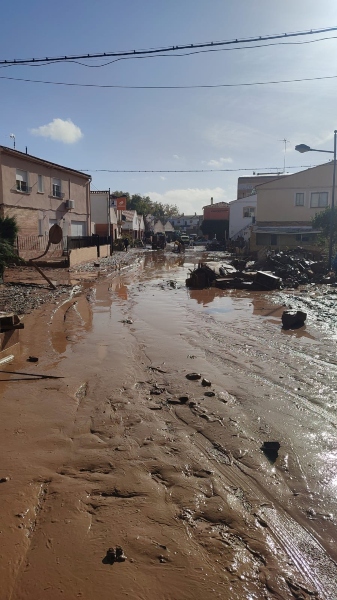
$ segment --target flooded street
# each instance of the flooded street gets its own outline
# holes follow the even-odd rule
[[[337,598],[336,501],[337,479],[337,360],[336,353],[337,315],[333,290],[314,287],[305,290],[268,292],[224,291],[219,289],[187,290],[184,279],[205,255],[195,247],[182,255],[149,251],[139,256],[132,268],[96,281],[61,303],[42,307],[25,319],[20,352],[12,363],[1,366],[0,479],[0,543],[0,600],[131,598],[174,600],[216,598],[233,600]],[[289,306],[307,311],[306,327],[293,331],[281,330],[281,313]],[[277,458],[266,454],[260,447],[269,440],[281,444]],[[107,549],[121,545],[127,560],[111,560]],[[208,381],[188,379],[186,374],[198,373]],[[26,363],[29,354],[39,357],[38,363]]]

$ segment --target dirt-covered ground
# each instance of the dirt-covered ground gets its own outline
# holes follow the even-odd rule
[[[185,289],[185,277],[202,256],[197,248],[181,256],[168,252],[146,252],[135,255],[130,269],[114,269],[79,284],[24,317],[25,327],[13,361],[1,367],[0,396],[0,480],[0,599],[7,600],[136,598],[145,600],[224,599],[337,599],[336,502],[337,473],[336,400],[337,379],[335,287],[312,286],[304,290],[258,293]],[[309,312],[305,327],[296,331],[282,331],[280,316],[289,305]],[[280,441],[280,451],[275,461],[260,449],[265,441]],[[122,560],[114,560],[109,548],[123,548]],[[202,375],[211,385],[185,377],[193,372]],[[40,359],[35,363],[26,362],[30,354]]]

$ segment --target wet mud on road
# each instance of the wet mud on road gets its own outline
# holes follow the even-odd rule
[[[336,501],[337,473],[336,401],[337,369],[333,292],[314,287],[308,291],[256,293],[185,289],[186,276],[202,256],[196,249],[183,256],[161,252],[146,252],[129,271],[92,283],[79,294],[50,307],[45,305],[26,318],[20,351],[12,363],[1,367],[0,478],[0,599],[9,600],[124,598],[155,599],[333,599],[337,598]],[[308,317],[305,328],[295,331],[282,331],[280,316],[286,305],[296,308],[307,306]],[[273,459],[260,449],[267,440],[280,442],[278,456]],[[108,550],[120,545],[127,559],[112,560]],[[194,371],[211,382],[210,387],[185,377]],[[29,354],[40,358],[37,364],[26,363]],[[29,372],[30,376],[13,374],[9,371]]]

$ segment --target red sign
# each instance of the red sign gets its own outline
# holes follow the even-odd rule
[[[116,206],[117,210],[126,210],[126,197],[121,197],[116,199]]]

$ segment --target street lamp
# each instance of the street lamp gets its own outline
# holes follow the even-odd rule
[[[336,169],[337,131],[337,130],[334,130],[334,151],[314,149],[304,144],[300,144],[295,146],[295,150],[301,153],[312,151],[317,152],[330,153],[334,155],[333,162],[333,178],[332,187],[331,208],[330,227],[329,244],[328,263],[328,267],[329,271],[331,270],[332,260],[333,234],[334,213],[335,203],[335,191]]]

